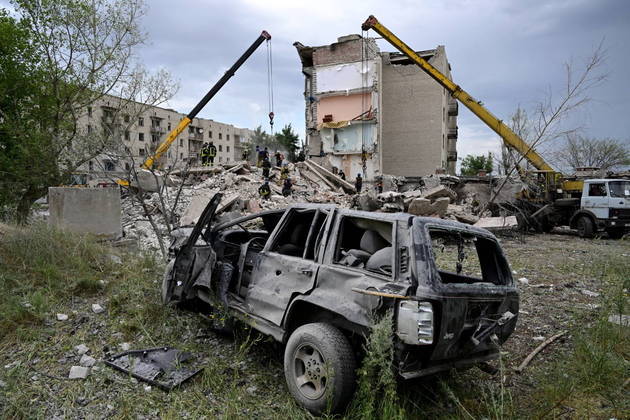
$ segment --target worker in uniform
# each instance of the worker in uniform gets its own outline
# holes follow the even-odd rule
[[[357,193],[360,193],[362,188],[362,184],[363,180],[361,174],[359,173],[356,178],[355,181],[355,187],[357,191]]]
[[[257,167],[261,167],[262,162],[261,157],[261,151],[259,146],[257,144],[255,148],[256,160],[256,165]]]
[[[268,157],[265,157],[262,163],[262,168],[263,176],[266,180],[267,179],[271,176],[270,175],[271,164]]]
[[[243,149],[242,156],[242,160],[244,161],[248,161],[249,155],[250,152],[249,147],[247,147]]]
[[[265,154],[265,150],[260,148],[257,151],[257,155],[258,160],[257,163],[257,167],[262,167],[263,161],[264,163]]]
[[[204,143],[201,149],[200,150],[201,165],[204,166],[208,165],[207,164],[208,150],[208,143]]]
[[[289,176],[289,169],[288,165],[283,165],[281,168],[281,177],[279,177],[283,180],[286,180]]]
[[[217,151],[216,146],[214,146],[213,142],[210,142],[209,146],[208,147],[208,161],[210,166],[213,166],[214,164],[214,158],[216,157]],[[209,164],[205,165],[208,166],[208,165]]]
[[[275,156],[274,154],[276,161],[276,166],[280,167],[282,164],[283,157],[279,151],[276,151]]]
[[[282,195],[285,197],[291,195],[292,191],[292,182],[290,177],[287,177],[284,181],[282,191]]]
[[[268,179],[265,179],[264,183],[259,187],[258,191],[261,198],[265,200],[269,199],[271,192]]]

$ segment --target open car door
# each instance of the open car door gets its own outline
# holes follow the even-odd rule
[[[216,261],[216,254],[210,244],[210,227],[223,194],[217,193],[212,198],[202,213],[188,238],[177,252],[175,258],[167,267],[162,286],[162,299],[164,304],[177,304],[196,298],[196,287],[204,287],[209,289],[212,269]],[[201,236],[205,244],[196,245]]]

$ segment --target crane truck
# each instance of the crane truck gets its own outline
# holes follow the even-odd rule
[[[600,231],[606,231],[611,238],[618,239],[630,230],[630,180],[616,179],[580,179],[576,177],[568,177],[557,171],[531,146],[469,94],[424,59],[383,25],[372,15],[361,25],[364,31],[372,29],[399,51],[406,56],[471,111],[501,137],[506,146],[520,154],[537,170],[533,171],[539,192],[535,194],[526,194],[520,197],[526,204],[527,218],[539,231],[550,231],[554,226],[566,225],[576,229],[581,237],[590,238]],[[518,170],[522,176],[527,175],[524,171]]]
[[[156,168],[156,163],[168,150],[172,143],[176,140],[177,136],[181,134],[197,115],[205,106],[227,82],[241,66],[256,50],[263,42],[271,40],[271,35],[266,31],[262,31],[259,36],[242,55],[225,73],[196,105],[178,124],[167,136],[163,142],[158,146],[154,153],[148,156],[136,174],[136,178],[131,182],[128,180],[118,180],[117,183],[123,186],[134,186],[134,183],[138,184],[144,190],[148,190],[159,186],[159,182],[155,182],[155,173],[151,173],[146,177],[149,181],[143,184],[142,180],[146,178],[141,175]],[[271,122],[273,119],[273,111],[269,115]]]

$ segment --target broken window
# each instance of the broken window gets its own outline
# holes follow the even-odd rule
[[[270,251],[285,255],[305,258],[311,260],[316,258],[316,252],[317,245],[321,239],[320,231],[329,212],[321,210],[310,210],[291,210],[286,219],[283,226],[276,236],[275,242],[270,249]]]
[[[431,242],[435,265],[438,271],[442,283],[480,283],[505,284],[510,275],[506,273],[507,264],[499,251],[498,244],[493,240],[463,232],[439,230],[430,230]]]
[[[321,128],[321,135],[325,152],[342,153],[360,153],[364,149],[368,151],[372,151],[375,129],[375,124],[371,123],[358,123],[339,128]]]
[[[228,140],[230,140],[230,136],[228,133],[226,136],[226,140],[230,141]]]
[[[139,156],[145,156],[146,154],[146,153],[145,149],[141,148],[139,150]]]
[[[222,133],[219,133],[218,136],[219,140],[223,139],[222,138]]]
[[[218,151],[221,152],[222,152],[222,145],[219,145],[218,147]]]
[[[230,146],[228,146],[230,145],[226,146],[226,152],[230,152]]]
[[[138,133],[138,140],[140,141],[144,141],[144,133]]]
[[[115,165],[112,161],[108,160],[105,160],[104,163],[104,167],[105,171],[114,171],[115,169]]]
[[[145,126],[144,125],[144,119],[143,117],[139,117],[138,120],[138,125],[141,127]]]
[[[387,222],[357,217],[344,217],[341,221],[334,257],[334,263],[358,268],[390,277],[393,275],[394,253],[392,245],[393,239],[393,226],[391,222]]]
[[[212,138],[213,136],[212,131],[209,131],[209,138]]]
[[[129,131],[125,131],[124,134],[124,140],[128,140],[126,141],[130,140],[130,133]]]

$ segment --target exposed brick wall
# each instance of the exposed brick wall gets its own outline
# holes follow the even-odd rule
[[[315,47],[313,51],[313,64],[316,66],[361,61],[362,57],[362,40],[360,39],[334,43],[327,46]],[[374,40],[368,39],[369,46],[368,50],[369,54],[369,58],[374,58],[379,50]]]

